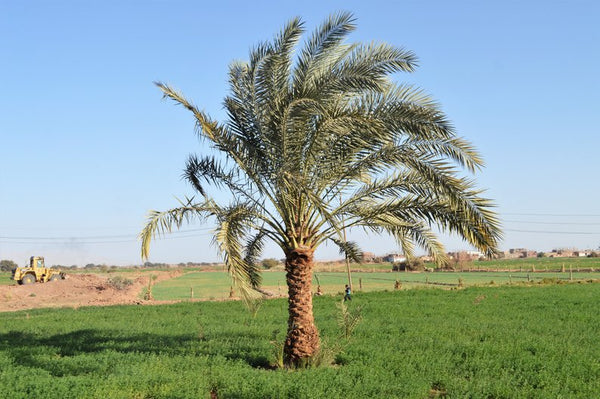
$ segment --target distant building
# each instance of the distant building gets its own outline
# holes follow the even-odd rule
[[[504,258],[507,259],[529,258],[536,257],[538,252],[534,251],[528,250],[525,248],[513,248],[506,251],[504,253]]]
[[[449,252],[448,255],[452,260],[459,262],[476,260],[484,256],[483,254],[477,251],[459,251],[457,252]]]
[[[555,257],[573,257],[574,255],[574,251],[570,249],[555,249],[551,252],[555,253]]]
[[[370,252],[362,252],[361,255],[361,262],[365,263],[374,262],[376,259],[376,257],[374,253]]]
[[[591,250],[566,249],[563,248],[559,249],[554,249],[549,253],[544,254],[549,257],[559,258],[574,257],[587,257],[591,255],[593,251]]]

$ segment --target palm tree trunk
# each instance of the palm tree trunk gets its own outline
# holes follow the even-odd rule
[[[284,360],[287,367],[294,367],[300,365],[314,355],[319,349],[319,334],[314,322],[312,302],[312,271],[314,264],[314,249],[306,247],[292,249],[287,252],[285,265],[288,288],[288,308],[289,314],[287,335],[284,346]]]

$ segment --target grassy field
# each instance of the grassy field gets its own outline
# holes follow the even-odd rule
[[[482,261],[476,260],[468,262],[464,262],[454,265],[457,271],[463,270],[496,271],[521,271],[525,272],[534,270],[537,271],[560,271],[564,268],[566,271],[589,270],[591,269],[600,270],[600,258],[555,258],[545,257],[542,258],[502,259],[486,260]],[[373,264],[369,263],[361,264],[351,264],[351,270],[368,272],[385,271],[391,270],[391,262]],[[346,270],[346,265],[342,262],[323,262],[317,264],[316,271],[329,272],[333,271],[342,272]],[[426,267],[435,268],[434,263],[427,263]]]
[[[0,314],[0,398],[208,398],[212,390],[221,398],[415,398],[442,397],[501,398],[525,397],[548,398],[593,398],[600,392],[600,315],[598,311],[600,284],[565,284],[561,285],[482,287],[453,290],[418,289],[392,292],[356,293],[350,305],[351,312],[361,307],[363,319],[348,341],[339,336],[337,296],[315,297],[315,313],[332,365],[293,371],[270,368],[276,357],[276,343],[283,340],[287,315],[285,298],[266,301],[254,317],[238,302],[184,302],[171,305],[43,310]]]
[[[451,272],[411,273],[386,271],[388,272],[352,272],[354,292],[367,292],[389,290],[394,290],[396,280],[400,281],[402,289],[409,289],[427,287],[451,288],[460,286],[516,284],[529,282],[533,283],[551,279],[570,281],[571,273],[547,272]],[[203,299],[217,300],[229,298],[231,282],[227,272],[188,272],[176,278],[160,282],[153,287],[153,297],[157,300],[172,300]],[[347,281],[347,274],[342,272],[316,272],[313,281],[313,288],[315,292],[319,283],[324,294],[341,294]],[[263,288],[276,295],[286,295],[287,291],[285,273],[280,271],[265,271],[263,275]],[[600,279],[600,272],[574,272],[571,277],[575,280]]]
[[[548,262],[539,262],[532,268],[529,260],[508,261],[477,271],[468,270],[451,272],[392,272],[390,265],[376,265],[371,269],[353,269],[352,276],[355,292],[367,292],[389,290],[394,290],[396,281],[400,281],[402,289],[429,287],[450,288],[460,286],[517,284],[529,282],[534,283],[554,278],[561,281],[600,279],[600,266],[595,258],[583,263],[579,263],[580,267],[565,267],[565,272],[560,272],[562,266],[554,258]],[[153,288],[153,297],[157,300],[176,300],[199,299],[219,300],[229,298],[231,281],[227,273],[222,271],[203,271],[197,268],[184,268],[181,276],[155,284]],[[313,279],[314,291],[319,283],[324,294],[341,294],[347,281],[347,275],[344,271],[345,265],[341,268],[319,265]],[[263,271],[263,288],[276,295],[285,295],[287,291],[284,272],[279,270]],[[118,274],[127,277],[128,272],[142,272],[150,277],[154,270],[138,269],[118,269],[120,270],[101,274],[109,276]],[[10,272],[0,272],[0,285],[15,284],[10,278]],[[524,271],[508,271],[520,269]],[[87,269],[86,273],[94,272]]]
[[[12,280],[11,279],[11,272],[0,272],[0,285],[10,285],[16,283]]]
[[[584,257],[578,258],[555,258],[546,257],[542,258],[510,259],[501,259],[481,261],[475,261],[463,264],[462,267],[466,269],[472,268],[477,269],[499,270],[546,271],[560,271],[563,267],[567,272],[571,269],[574,271],[586,269],[600,269],[600,258],[588,258]],[[461,268],[460,264],[457,268]]]

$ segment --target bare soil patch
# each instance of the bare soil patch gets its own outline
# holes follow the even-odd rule
[[[82,306],[106,306],[124,304],[156,304],[158,301],[146,301],[141,298],[141,294],[152,276],[156,276],[155,282],[180,276],[181,271],[154,271],[150,273],[123,273],[122,277],[133,280],[132,284],[121,290],[113,288],[108,280],[118,274],[103,275],[99,274],[68,274],[66,279],[51,282],[26,285],[16,285],[0,286],[0,312],[24,310],[28,309],[41,308],[69,307],[76,308]]]

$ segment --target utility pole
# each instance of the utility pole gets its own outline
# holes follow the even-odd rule
[[[348,279],[348,287],[349,285],[351,291],[353,292],[353,288],[351,274],[349,260],[347,255],[345,252],[345,262],[347,271]],[[342,215],[342,220],[343,228],[342,233],[343,231],[343,239],[345,244],[347,243],[346,232],[345,219]],[[342,204],[342,197],[340,192],[340,207]]]

